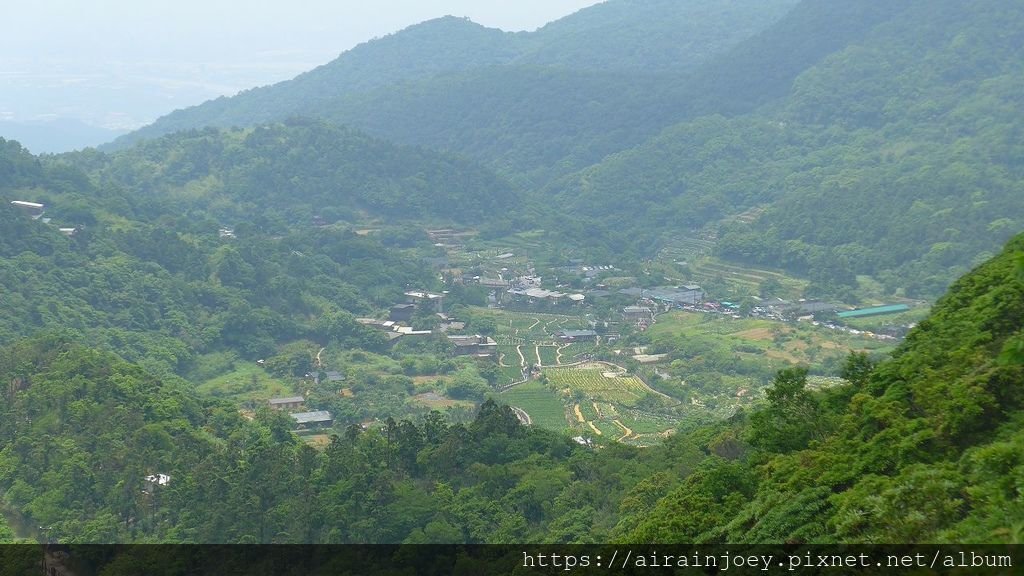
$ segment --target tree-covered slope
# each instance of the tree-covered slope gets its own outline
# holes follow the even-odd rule
[[[1021,88],[1024,84],[1024,6],[991,1],[967,6],[958,2],[923,2],[914,4],[898,17],[878,27],[864,42],[844,50],[799,77],[779,118],[797,131],[803,125],[809,133],[807,163],[749,232],[736,231],[733,254],[750,260],[779,261],[789,245],[810,253],[832,253],[850,273],[879,274],[891,289],[902,283],[913,293],[935,296],[953,279],[992,254],[1001,243],[1024,226],[1024,167],[1021,163]],[[750,251],[751,232],[767,252]]]
[[[520,77],[517,68],[551,67],[557,70],[547,75],[558,83],[540,92],[562,90],[599,97],[600,90],[572,89],[573,72],[614,72],[619,82],[601,85],[607,89],[622,90],[635,78],[666,70],[688,71],[764,28],[783,15],[796,0],[709,2],[705,0],[638,2],[631,0],[611,0],[566,17],[535,32],[513,34],[486,28],[463,19],[447,17],[429,21],[359,46],[341,55],[338,59],[294,79],[172,113],[149,126],[118,139],[116,147],[179,130],[212,126],[248,126],[298,115],[353,120],[368,112],[349,110],[350,100],[376,99],[405,98],[408,84],[428,80],[427,84],[417,90],[428,92],[426,102],[415,103],[422,112],[417,120],[430,119],[430,104],[441,96],[428,93],[444,87],[444,76],[502,65],[518,81],[538,82],[537,76]],[[469,111],[480,98],[475,92],[489,93],[491,75],[470,76],[458,90],[467,94],[456,99],[461,108]],[[400,117],[389,123],[386,111],[356,126],[385,128],[377,134],[392,137],[390,130],[401,134],[407,119]],[[533,97],[505,105],[513,110],[519,103],[534,109],[558,103],[554,99]],[[484,123],[484,130],[502,124]],[[516,125],[520,131],[528,132],[526,125]],[[558,82],[558,74],[566,74],[566,80]],[[409,143],[431,143],[407,138]]]
[[[360,236],[340,226],[317,227],[306,217],[295,222],[285,203],[304,202],[306,212],[333,206],[338,213],[359,208],[351,196],[287,197],[305,184],[299,178],[280,191],[269,189],[256,198],[245,197],[245,191],[256,195],[260,174],[248,174],[237,187],[224,189],[211,183],[219,176],[206,173],[195,182],[199,161],[208,169],[218,160],[195,151],[220,145],[227,154],[239,133],[228,136],[210,131],[154,142],[131,159],[97,156],[33,157],[15,143],[3,142],[0,157],[0,342],[10,343],[44,329],[62,329],[80,339],[113,350],[157,375],[184,374],[194,369],[197,356],[220,350],[255,359],[273,354],[280,343],[301,339],[373,349],[382,345],[381,334],[357,325],[352,314],[367,314],[401,300],[408,285],[430,286],[433,275],[417,260],[384,246],[378,238]],[[322,195],[334,194],[334,186],[369,186],[373,168],[349,170],[346,178],[317,189]],[[9,204],[11,200],[44,201],[49,224]],[[418,186],[403,187],[397,180],[382,180],[384,191],[413,202]],[[458,172],[440,169],[438,191],[458,184]],[[283,149],[270,146],[281,158],[252,159],[248,167],[290,160]],[[351,156],[352,162],[387,162],[386,158]],[[97,174],[89,175],[70,161],[91,164]],[[220,235],[220,227],[234,226],[235,237]],[[57,227],[78,228],[72,237],[61,233]],[[406,168],[429,171],[427,164],[411,164]],[[268,128],[266,135],[297,134]],[[416,158],[399,154],[396,163]],[[320,139],[324,148],[338,142]],[[347,142],[361,151],[358,139]],[[235,149],[241,157],[253,150]],[[331,165],[329,174],[337,174],[338,166]],[[213,217],[231,215],[230,222]],[[270,174],[264,185],[274,184]]]
[[[513,34],[484,27],[460,18],[444,17],[412,26],[401,31],[357,46],[331,62],[284,82],[269,86],[252,88],[232,97],[222,97],[195,107],[174,111],[153,124],[118,139],[114,147],[124,147],[145,138],[152,138],[175,131],[213,126],[219,127],[248,126],[280,120],[299,114],[306,115],[322,108],[325,103],[342,96],[369,91],[397,81],[406,81],[431,76],[435,74],[503,63],[521,53]]]
[[[911,333],[892,358],[873,368],[865,358],[852,357],[845,372],[852,384],[814,395],[805,389],[801,370],[786,371],[777,377],[766,406],[735,431],[755,448],[738,472],[723,465],[692,476],[658,503],[653,512],[622,538],[650,542],[676,541],[909,543],[914,542],[1021,542],[1024,505],[1020,488],[1024,472],[1024,353],[1024,234],[1010,241],[1003,252],[956,282],[935,307],[930,317]]]
[[[610,0],[585,8],[574,14],[552,22],[532,33],[518,35],[526,49],[514,62],[521,64],[555,66],[579,70],[610,71],[667,71],[682,72],[696,68],[763,30],[770,24],[781,19],[798,0],[732,0],[728,1],[700,0]]]
[[[879,22],[879,14],[863,15],[869,25],[849,45],[816,63],[786,85],[783,99],[734,118],[704,117],[670,127],[651,140],[547,187],[544,196],[604,227],[631,228],[644,247],[703,228],[719,234],[718,254],[733,260],[783,268],[809,277],[835,294],[847,293],[858,275],[874,275],[890,292],[929,298],[937,297],[949,282],[989,256],[1020,227],[1024,211],[1018,134],[1021,130],[1019,90],[1023,80],[1020,34],[1024,13],[1019,6],[1000,3],[969,7],[957,2],[900,3]],[[718,230],[720,220],[754,207],[764,208],[754,223],[728,222]],[[814,5],[802,4],[763,37],[787,28]]]
[[[150,213],[196,209],[228,223],[255,215],[268,215],[298,221],[320,215],[330,222],[362,212],[381,217],[432,218],[478,223],[492,219],[516,204],[517,192],[492,171],[473,162],[419,148],[397,146],[352,130],[294,117],[284,123],[250,129],[190,131],[147,142],[112,155],[70,155],[66,158],[94,174],[98,180],[150,205]]]
[[[486,402],[472,423],[451,425],[436,411],[418,421],[386,422],[365,432],[355,424],[323,450],[315,450],[292,433],[292,421],[285,413],[260,409],[250,421],[231,405],[199,397],[185,388],[147,374],[137,366],[50,334],[0,349],[0,376],[6,384],[0,403],[0,494],[34,525],[47,527],[49,537],[63,542],[322,543],[511,543],[524,541],[595,542],[612,527],[620,498],[640,479],[661,470],[662,475],[685,475],[700,454],[677,444],[673,449],[610,447],[604,456],[580,447],[562,435],[521,426],[510,409]],[[144,481],[151,474],[166,474],[170,481],[161,487]],[[629,470],[615,469],[628,461]]]

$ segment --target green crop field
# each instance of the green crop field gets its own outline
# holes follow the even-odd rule
[[[714,348],[734,356],[768,361],[766,366],[775,370],[794,364],[820,365],[824,363],[837,364],[852,351],[884,351],[894,348],[895,342],[882,340],[865,335],[856,335],[806,323],[790,323],[760,319],[734,319],[720,315],[686,312],[675,312],[659,317],[658,322],[647,331],[651,342],[664,348],[671,349],[683,346],[682,342]]]
[[[539,350],[543,366],[552,366],[556,364],[556,354],[557,346],[540,346]]]
[[[563,430],[569,427],[565,414],[565,405],[557,394],[537,381],[529,381],[504,392],[497,397],[498,401],[517,407],[527,412],[535,426],[555,430]]]
[[[547,377],[551,387],[557,390],[568,389],[572,392],[579,392],[586,398],[602,400],[620,405],[631,406],[644,397],[651,393],[641,379],[632,375],[621,375],[614,368],[597,363],[580,366],[545,368],[543,372]]]

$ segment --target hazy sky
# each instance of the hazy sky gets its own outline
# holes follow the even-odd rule
[[[286,79],[330,60],[357,44],[442,15],[466,16],[483,25],[510,30],[531,30],[599,1],[595,0],[40,0],[24,1],[6,0],[0,22],[0,119],[23,121],[42,118],[76,118],[99,126],[129,128],[154,120],[156,116],[221,95]]]
[[[510,30],[531,30],[598,1],[592,0],[155,0],[34,0],[5,2],[3,22],[0,26],[0,49],[4,55],[82,56],[90,54],[123,56],[127,53],[149,58],[207,58],[248,55],[264,51],[334,54],[361,42],[431,18],[446,15],[467,16],[483,25]]]

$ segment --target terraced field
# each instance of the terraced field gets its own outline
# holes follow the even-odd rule
[[[549,388],[537,381],[529,381],[504,392],[498,397],[500,401],[519,408],[528,413],[534,426],[555,430],[563,430],[569,427],[569,423],[566,418],[566,408],[561,398]]]
[[[590,363],[579,366],[545,368],[543,372],[547,377],[551,387],[557,390],[568,390],[582,394],[585,398],[595,399],[626,406],[632,406],[643,397],[653,393],[639,377],[622,373],[607,365],[596,363]]]
[[[658,258],[671,261],[682,261],[689,262],[710,253],[714,246],[714,243],[709,241],[695,238],[685,237],[682,237],[671,240],[659,253]]]

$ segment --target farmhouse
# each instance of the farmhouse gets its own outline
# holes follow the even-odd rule
[[[310,412],[295,413],[291,414],[296,423],[297,429],[301,430],[306,429],[312,429],[331,426],[333,423],[333,419],[329,411],[314,411]]]
[[[696,305],[703,301],[704,295],[702,288],[693,284],[678,286],[666,286],[643,289],[637,288],[621,289],[620,293],[639,298],[646,298],[670,306]]]
[[[26,212],[34,219],[39,219],[42,215],[44,211],[45,205],[40,203],[18,200],[11,201],[11,205]]]
[[[305,400],[303,396],[293,396],[294,397],[271,398],[268,402],[269,407],[276,410],[289,410],[301,407]]]
[[[443,312],[443,302],[445,295],[441,294],[423,291],[409,291],[404,293],[410,302],[418,303],[422,302],[429,303],[433,303],[435,307],[435,312]]]
[[[508,290],[509,295],[524,297],[536,300],[546,300],[557,301],[566,296],[565,293],[538,288],[528,288],[524,289]]]
[[[161,473],[151,474],[144,477],[145,487],[144,485],[143,492],[147,494],[152,494],[157,487],[167,486],[171,480],[171,476]]]
[[[479,285],[485,288],[498,289],[507,289],[510,284],[508,281],[500,279],[493,279],[489,278],[479,277],[478,280]]]
[[[466,355],[474,355],[478,357],[495,357],[497,353],[497,342],[488,336],[474,335],[448,335],[447,338],[454,346],[453,354],[457,356]]]
[[[653,310],[647,307],[639,306],[628,306],[623,308],[622,315],[623,320],[628,322],[649,321],[653,316]]]
[[[328,382],[341,382],[346,380],[346,376],[340,372],[336,371],[328,371],[324,373],[325,380]]]
[[[563,341],[571,342],[596,341],[598,335],[596,331],[590,330],[562,330],[555,334],[557,338]]]
[[[404,304],[398,304],[391,307],[389,315],[389,320],[395,322],[410,322],[412,319],[416,309],[416,305],[412,303],[406,303]]]

